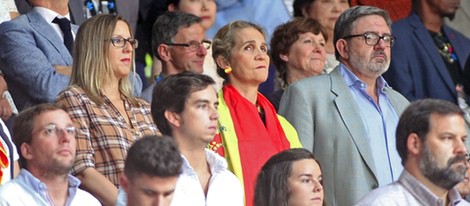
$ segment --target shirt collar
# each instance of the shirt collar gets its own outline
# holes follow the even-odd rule
[[[47,190],[47,185],[42,182],[37,178],[31,174],[28,170],[24,169],[20,169],[20,173],[17,177],[19,182],[20,181],[28,185],[34,189],[34,191],[38,191]],[[68,187],[71,188],[77,189],[81,183],[80,180],[73,176],[69,174],[68,175]]]
[[[66,19],[70,20],[70,13],[68,13],[64,16],[59,15],[58,13],[54,11],[44,7],[34,7],[33,9],[41,15],[48,23],[52,23],[52,22],[56,17],[61,18],[68,18]]]
[[[355,74],[351,72],[351,70],[346,67],[347,66],[342,63],[340,63],[339,69],[346,82],[349,87],[361,87],[365,88],[367,86],[365,82],[364,82],[355,75]],[[377,78],[377,87],[378,91],[383,92],[385,87],[389,87],[388,83],[385,80],[382,76],[379,76],[379,78]]]
[[[206,161],[207,161],[212,174],[216,174],[221,172],[225,170],[227,166],[226,160],[219,155],[210,150],[206,148],[205,150],[206,156]],[[183,160],[182,170],[182,172],[187,174],[190,173],[194,173],[193,169],[186,158],[182,155],[181,156]]]
[[[404,168],[403,172],[398,181],[405,188],[420,202],[424,205],[444,205],[444,200],[442,200],[437,196],[433,193],[413,176]],[[455,187],[448,191],[448,196],[451,205],[457,205],[462,199],[456,188]]]

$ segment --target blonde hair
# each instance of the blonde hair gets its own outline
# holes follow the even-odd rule
[[[104,85],[107,80],[114,78],[114,74],[109,57],[109,49],[110,39],[113,34],[118,21],[122,21],[126,23],[132,36],[133,36],[132,31],[127,21],[123,18],[121,16],[109,14],[101,14],[93,17],[84,22],[79,28],[74,45],[73,54],[73,62],[70,85],[75,85],[83,89],[84,91],[92,101],[99,105],[103,104],[102,91]],[[119,82],[119,89],[120,93],[130,100],[131,104],[136,106],[141,105],[132,93],[133,90],[129,80],[129,76],[122,78]],[[133,63],[132,69],[135,75],[135,68]],[[134,60],[134,52],[132,59]]]

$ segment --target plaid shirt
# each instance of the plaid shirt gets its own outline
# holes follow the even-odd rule
[[[82,89],[76,86],[72,86],[61,92],[57,98],[57,104],[65,107],[77,129],[77,151],[75,163],[72,169],[72,174],[76,175],[87,168],[94,168],[106,177],[117,186],[119,185],[119,176],[123,174],[125,160],[129,147],[138,139],[147,135],[156,135],[158,131],[156,126],[153,122],[150,112],[150,107],[148,103],[140,99],[141,107],[135,107],[123,96],[120,97],[124,100],[125,109],[129,117],[132,128],[130,128],[122,115],[106,96],[103,96],[104,104],[98,105],[89,98]]]

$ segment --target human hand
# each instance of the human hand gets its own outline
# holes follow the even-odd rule
[[[1,99],[0,97],[0,117],[3,121],[7,121],[12,115],[12,112],[13,110],[7,99],[2,97]]]
[[[69,76],[71,75],[71,70],[72,70],[71,66],[58,65],[54,65],[55,70],[56,72],[64,75]]]
[[[3,94],[4,91],[8,90],[7,84],[3,76],[1,74],[0,76],[0,95]]]

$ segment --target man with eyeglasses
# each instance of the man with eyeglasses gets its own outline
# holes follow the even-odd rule
[[[52,104],[41,104],[25,110],[18,115],[13,128],[13,140],[19,152],[19,162],[21,169],[19,175],[9,182],[0,187],[0,205],[13,205],[17,206],[44,205],[101,205],[98,200],[88,193],[78,188],[81,182],[78,179],[69,174],[75,159],[76,143],[75,136],[76,130],[68,114],[62,109]]]
[[[414,0],[411,14],[406,18],[394,23],[392,29],[398,40],[396,45],[392,49],[393,57],[390,66],[390,70],[384,74],[384,78],[388,81],[391,86],[402,94],[410,101],[426,98],[433,98],[446,100],[454,103],[458,105],[463,109],[468,109],[470,102],[470,72],[464,72],[465,64],[470,54],[470,40],[460,33],[446,25],[444,19],[446,18],[453,19],[456,12],[460,6],[460,0]]]
[[[205,35],[204,30],[201,24],[201,18],[189,13],[175,11],[173,12],[167,12],[157,18],[153,26],[152,35],[152,51],[156,58],[162,62],[162,70],[160,75],[156,78],[155,82],[142,93],[142,97],[150,103],[152,100],[152,92],[156,84],[165,76],[172,75],[186,71],[190,71],[199,74],[203,72],[204,61],[207,54],[207,49],[210,49],[211,41],[205,39]]]
[[[396,140],[397,150],[400,155],[404,170],[397,181],[384,187],[375,190],[366,195],[356,206],[362,206],[371,205],[376,206],[401,205],[405,206],[412,205],[421,205],[432,206],[430,205],[455,206],[470,205],[470,203],[462,199],[456,185],[463,180],[466,175],[467,167],[467,150],[465,146],[467,135],[464,118],[465,114],[464,111],[454,104],[447,101],[434,99],[422,99],[414,102],[405,110],[400,118],[397,128]]]
[[[384,10],[375,7],[365,6],[357,6],[346,10],[337,20],[334,30],[334,44],[336,48],[335,55],[341,64],[329,74],[308,78],[288,87],[281,100],[279,111],[296,129],[303,146],[313,152],[322,167],[324,178],[325,201],[329,205],[352,205],[374,188],[393,182],[398,178],[403,168],[398,154],[395,149],[395,129],[398,122],[399,116],[408,104],[408,100],[388,86],[386,82],[381,76],[388,68],[391,56],[390,50],[396,40],[391,34],[391,19]]]

